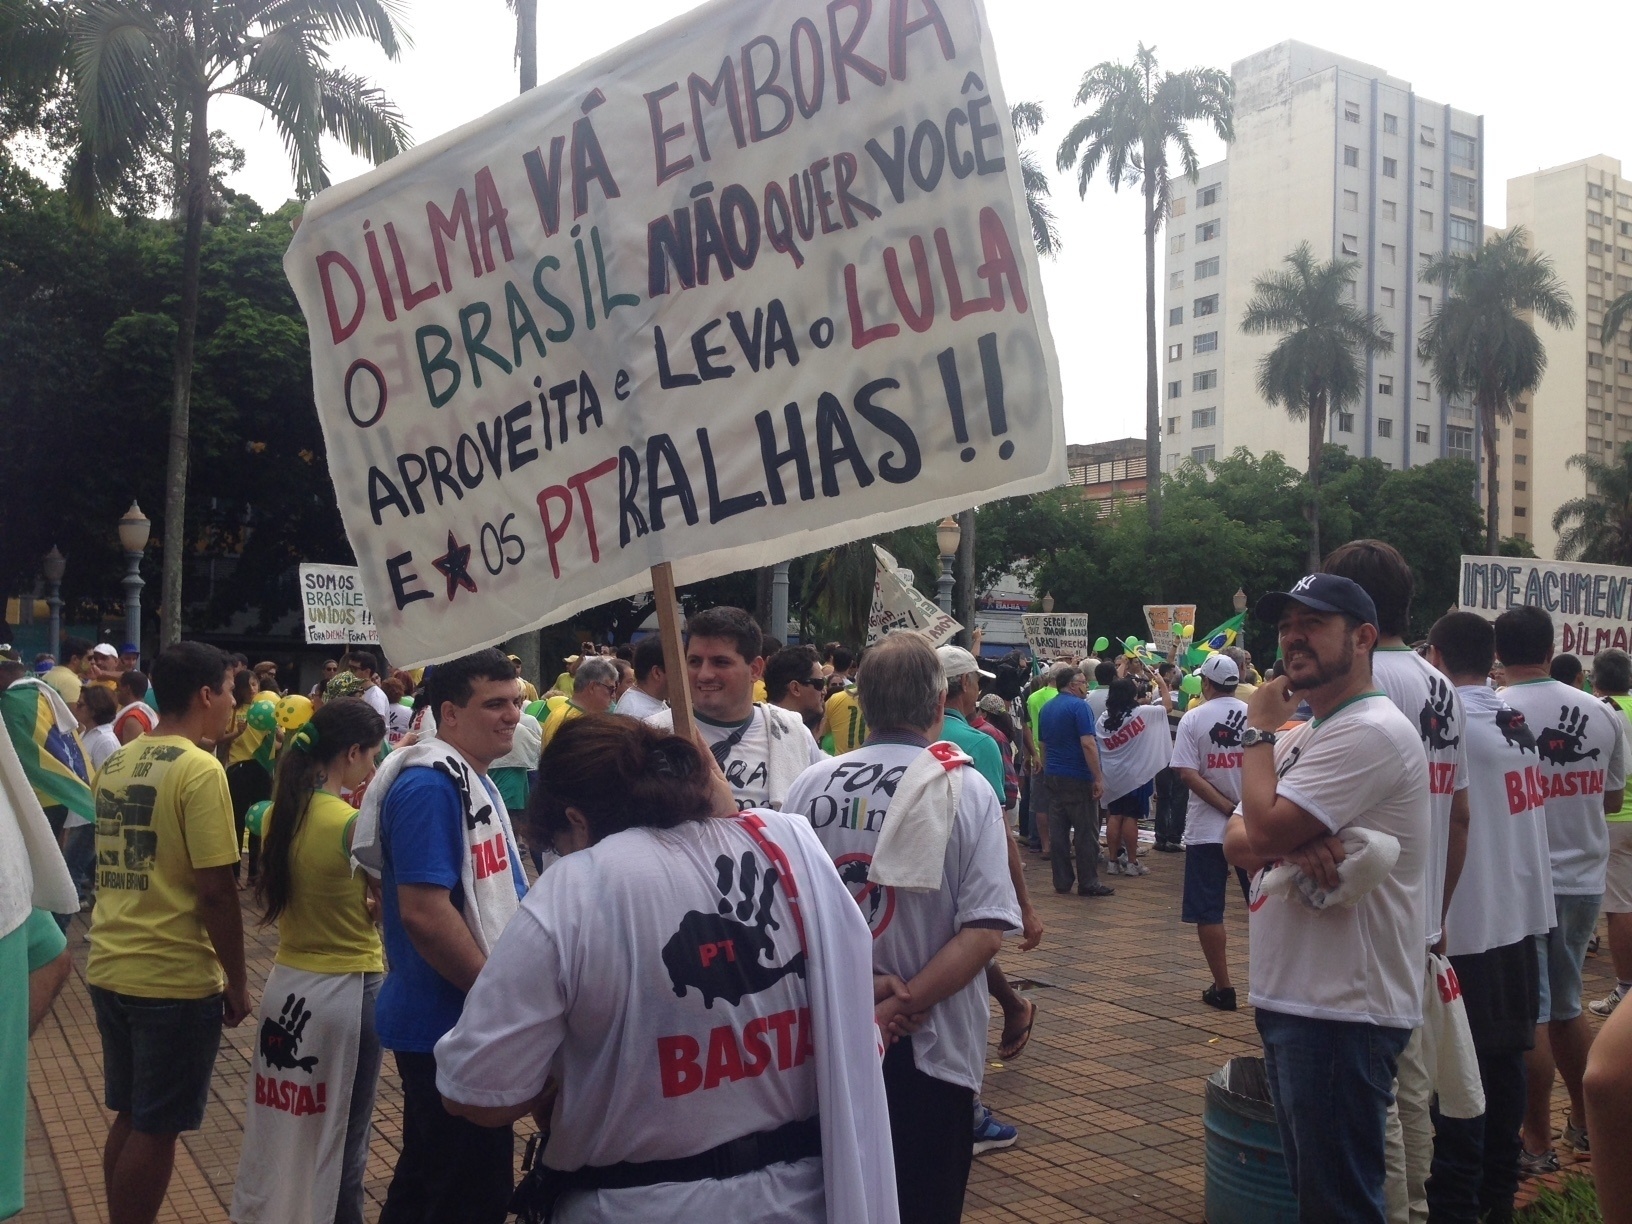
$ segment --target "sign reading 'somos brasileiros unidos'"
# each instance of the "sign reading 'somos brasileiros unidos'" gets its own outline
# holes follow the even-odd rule
[[[1064,481],[1059,387],[1010,122],[979,0],[725,0],[702,8],[314,200],[284,260],[311,330],[315,391],[340,507],[384,645],[394,660],[436,661],[649,586],[648,567],[667,560],[681,583],[764,564]]]

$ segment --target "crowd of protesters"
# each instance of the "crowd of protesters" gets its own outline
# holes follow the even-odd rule
[[[1237,645],[1211,652],[1191,674],[1135,650],[1037,663],[894,634],[864,651],[777,643],[740,608],[709,608],[689,618],[684,653],[696,735],[677,737],[661,646],[580,647],[542,695],[520,678],[517,658],[489,648],[415,673],[388,670],[366,649],[330,661],[309,693],[285,693],[276,667],[186,641],[152,660],[68,637],[56,657],[0,673],[7,730],[5,853],[23,866],[33,906],[6,892],[0,970],[28,980],[27,1007],[0,1006],[24,1041],[68,975],[64,915],[90,910],[86,977],[103,1045],[106,1201],[116,1224],[157,1218],[181,1134],[201,1126],[223,1027],[258,1025],[231,1218],[247,1222],[361,1221],[376,1084],[387,1051],[403,1087],[402,1140],[381,1223],[504,1220],[959,1220],[973,1157],[1019,1137],[980,1101],[991,998],[1003,1013],[999,1057],[1019,1057],[1039,1016],[998,964],[1005,936],[1031,950],[1046,934],[1027,890],[1022,850],[1044,856],[1056,891],[1115,905],[1113,880],[1146,877],[1140,830],[1183,859],[1182,922],[1194,926],[1209,978],[1201,1005],[1238,1009],[1223,921],[1233,874],[1248,908],[1248,993],[1300,1220],[1511,1220],[1518,1178],[1558,1168],[1548,1113],[1556,1074],[1571,1101],[1562,1144],[1582,1153],[1632,1138],[1632,904],[1632,810],[1623,811],[1632,713],[1632,657],[1554,658],[1552,620],[1540,609],[1443,616],[1415,648],[1407,641],[1413,574],[1389,545],[1359,540],[1254,611],[1278,635],[1278,660],[1266,678]],[[244,957],[245,890],[278,945],[256,1012]],[[1607,999],[1583,1002],[1581,967],[1603,909],[1618,983]],[[1604,1219],[1628,1219],[1632,1174],[1599,1162]],[[531,1114],[541,1131],[515,1184],[513,1123]],[[17,1075],[17,1034],[7,1030],[0,1076]],[[15,1196],[2,1152],[0,1218]],[[8,1114],[0,1144],[22,1147]]]

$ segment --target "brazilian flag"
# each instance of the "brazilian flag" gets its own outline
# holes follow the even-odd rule
[[[96,818],[87,765],[72,719],[44,683],[34,679],[22,679],[0,692],[0,710],[7,732],[43,808],[64,808],[94,822]]]
[[[1192,669],[1199,666],[1210,655],[1235,644],[1244,629],[1245,610],[1230,618],[1202,637],[1193,638],[1193,645],[1185,655],[1184,666]]]

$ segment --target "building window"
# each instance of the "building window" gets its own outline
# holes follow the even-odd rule
[[[1624,236],[1632,236],[1632,221],[1622,221],[1617,223],[1617,232]]]
[[[1393,377],[1390,375],[1383,375],[1379,377],[1377,391],[1379,395],[1393,396]]]
[[[1355,235],[1347,234],[1343,234],[1341,241],[1341,253],[1346,256],[1358,256],[1358,240]]]
[[[1587,213],[1587,222],[1590,227],[1601,228],[1603,224],[1603,213],[1590,210]]]
[[[1432,232],[1434,228],[1434,215],[1432,211],[1428,210],[1419,210],[1419,220],[1418,227],[1420,231],[1428,232]]]
[[[1354,146],[1345,146],[1343,153],[1343,164],[1347,167],[1359,167],[1359,149]]]
[[[1169,400],[1181,397],[1182,391],[1182,380],[1175,380],[1167,383],[1167,397]]]
[[[1386,286],[1381,286],[1379,290],[1381,304],[1385,307],[1391,308],[1395,306],[1395,292],[1394,288]]]
[[[1478,188],[1476,180],[1452,173],[1449,180],[1448,201],[1451,207],[1471,212],[1478,212]]]
[[[1219,235],[1221,223],[1217,218],[1196,226],[1195,239],[1198,243],[1210,241],[1216,239]]]
[[[1598,240],[1589,238],[1587,244],[1588,254],[1593,255],[1603,254],[1604,244]]]
[[[1170,200],[1169,209],[1169,216],[1181,216],[1186,213],[1187,197],[1180,197]]]
[[[1192,389],[1196,391],[1202,391],[1216,388],[1218,383],[1217,370],[1200,371],[1193,374],[1192,383]]]
[[[1469,171],[1477,171],[1478,165],[1477,138],[1452,131],[1450,137],[1450,161],[1452,166]]]
[[[1358,212],[1359,208],[1359,192],[1345,189],[1343,193],[1344,210],[1351,212]]]
[[[1416,443],[1427,445],[1430,441],[1430,427],[1425,424],[1420,424],[1416,426],[1415,435]]]
[[[1423,380],[1416,381],[1416,399],[1420,402],[1428,402],[1431,397],[1431,386],[1430,382]]]
[[[1376,423],[1377,427],[1377,436],[1381,438],[1392,438],[1392,419],[1388,418],[1378,418]]]
[[[1527,439],[1527,428],[1514,428],[1514,435],[1515,439]]]
[[[1182,343],[1168,344],[1167,351],[1167,360],[1170,362],[1181,360],[1183,347]]]
[[[1342,300],[1354,302],[1357,298],[1356,285],[1352,279],[1344,283],[1341,292]]]
[[[1620,261],[1632,263],[1632,249],[1620,247],[1617,250],[1617,257]]]
[[[1381,219],[1389,221],[1394,221],[1397,217],[1397,206],[1395,201],[1383,200],[1381,203]]]
[[[1434,147],[1436,143],[1436,134],[1435,129],[1432,125],[1422,124],[1420,128],[1419,138],[1422,145],[1430,147]]]
[[[1604,279],[1601,271],[1597,268],[1589,267],[1587,270],[1587,280],[1592,283],[1596,283],[1600,282]]]
[[[1616,367],[1618,372],[1624,374],[1632,374],[1632,360],[1620,359],[1616,359]]]
[[[1192,428],[1197,429],[1210,428],[1216,424],[1216,407],[1204,408],[1192,411]]]
[[[1449,247],[1453,253],[1472,254],[1476,247],[1477,222],[1468,219],[1452,216],[1448,218]]]
[[[1344,102],[1344,116],[1346,121],[1358,124],[1360,121],[1360,105],[1356,102]]]
[[[1172,289],[1182,288],[1185,283],[1183,269],[1179,269],[1170,272],[1169,284]]]
[[[1167,432],[1170,436],[1176,434],[1179,421],[1179,417],[1175,416],[1171,416],[1167,418]]]
[[[1527,491],[1527,481],[1514,481],[1513,486],[1515,491]]]
[[[1512,509],[1514,518],[1527,517],[1527,508],[1522,506],[1516,506]]]
[[[1601,368],[1603,364],[1603,355],[1600,353],[1589,352],[1587,356],[1587,363],[1589,367],[1597,368]]]
[[[1193,354],[1207,353],[1216,351],[1218,347],[1218,331],[1196,334],[1192,342],[1192,350]]]
[[[1431,318],[1434,313],[1434,305],[1432,297],[1427,295],[1419,295],[1417,300],[1419,313],[1426,319]]]
[[[1589,380],[1587,383],[1587,393],[1590,398],[1594,398],[1601,397],[1603,390],[1603,386],[1602,382]],[[1589,411],[1588,415],[1588,419],[1595,419],[1593,413]]]
[[[1517,454],[1513,456],[1513,461],[1516,466],[1527,466],[1527,456],[1523,454]]]
[[[1379,334],[1382,338],[1392,350],[1395,340],[1395,333],[1390,330],[1382,329]]]
[[[1397,261],[1397,249],[1395,245],[1386,243],[1380,245],[1381,262],[1388,265],[1394,265]]]
[[[1340,411],[1336,413],[1336,428],[1338,432],[1347,433],[1353,433],[1354,418],[1352,413]]]
[[[1383,130],[1385,134],[1393,135],[1398,134],[1398,116],[1385,113],[1383,117]]]
[[[1171,307],[1169,311],[1169,326],[1175,326],[1182,325],[1184,318],[1184,309],[1181,304],[1180,306]]]
[[[1419,185],[1428,189],[1432,189],[1434,184],[1434,173],[1431,168],[1421,167],[1419,170]]]
[[[1382,173],[1384,178],[1398,178],[1397,172],[1398,166],[1396,158],[1384,157],[1382,160]]]
[[[1218,275],[1220,267],[1220,260],[1218,256],[1199,261],[1195,265],[1195,275],[1198,280]]]
[[[1203,465],[1213,463],[1215,455],[1215,446],[1210,446],[1194,447],[1191,452],[1191,458],[1193,462]]]
[[[1185,235],[1181,233],[1170,236],[1169,245],[1169,254],[1175,254],[1182,252],[1185,246]]]
[[[1214,206],[1218,201],[1221,188],[1217,183],[1200,189],[1197,194],[1198,208]]]
[[[1213,294],[1193,300],[1192,317],[1199,318],[1217,313],[1219,304],[1219,295]]]
[[[1452,426],[1446,426],[1445,445],[1447,455],[1452,458],[1473,459],[1473,432],[1471,428]]]
[[[1616,198],[1619,206],[1624,209],[1632,209],[1632,195],[1625,193],[1616,192]]]
[[[1604,194],[1603,190],[1599,184],[1591,183],[1587,183],[1587,195],[1589,199],[1594,200],[1602,199]]]

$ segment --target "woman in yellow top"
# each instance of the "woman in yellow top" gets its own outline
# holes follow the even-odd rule
[[[279,764],[273,806],[264,820],[262,870],[257,892],[265,908],[263,923],[277,922],[280,945],[262,997],[242,1151],[231,1213],[232,1221],[254,1224],[361,1224],[370,1128],[381,1054],[374,1024],[375,1002],[383,975],[382,945],[371,916],[367,877],[352,870],[350,846],[356,811],[340,797],[341,790],[359,789],[372,773],[385,732],[384,720],[360,698],[344,697],[326,703],[291,739]]]

